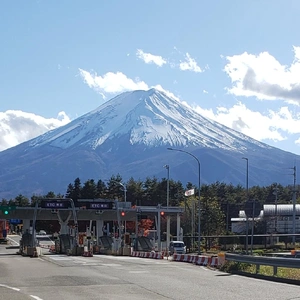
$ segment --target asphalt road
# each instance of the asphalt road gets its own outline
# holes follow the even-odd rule
[[[232,275],[186,263],[163,260],[148,259],[129,257],[100,256],[88,257],[72,257],[61,255],[48,255],[41,258],[30,258],[12,254],[17,250],[7,250],[4,246],[0,246],[0,299],[19,300],[33,299],[40,300],[60,299],[65,300],[86,299],[90,300],[94,299],[109,300],[120,299],[124,300],[131,299],[156,299],[179,299],[210,299],[234,300],[238,299],[273,300],[292,300],[300,299],[300,287],[296,286],[253,279]]]

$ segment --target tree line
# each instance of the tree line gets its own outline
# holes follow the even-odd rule
[[[52,190],[45,195],[33,195],[30,199],[20,194],[13,199],[2,199],[1,205],[18,206],[34,206],[37,200],[41,198],[72,198],[76,206],[80,206],[79,199],[110,199],[124,201],[126,192],[126,202],[131,202],[132,206],[156,206],[160,203],[163,207],[167,205],[167,187],[168,181],[166,177],[160,180],[156,177],[148,178],[145,181],[137,180],[130,178],[125,184],[120,174],[111,176],[108,181],[90,179],[82,183],[80,178],[76,178],[73,183],[68,184],[65,194],[56,194]],[[210,184],[202,184],[200,189],[201,217],[201,235],[217,235],[227,233],[230,229],[230,219],[233,217],[238,217],[239,211],[244,209],[244,205],[247,199],[247,190],[241,185],[234,186],[234,185],[221,182],[217,182]],[[181,182],[169,179],[169,206],[184,207],[181,224],[185,235],[191,235],[192,231],[192,227],[191,220],[194,213],[195,227],[197,229],[198,193],[198,187],[189,181],[184,187]],[[291,203],[293,190],[293,186],[284,186],[280,184],[274,183],[266,187],[255,186],[248,188],[248,198],[257,200],[262,204],[274,204],[276,196],[275,192],[277,189],[277,194],[278,204],[286,204]],[[186,197],[184,192],[194,188],[194,195]],[[176,224],[171,224],[171,230],[176,231]],[[296,203],[299,203],[299,196]],[[125,193],[124,186],[127,188]],[[299,185],[296,190],[299,191]]]

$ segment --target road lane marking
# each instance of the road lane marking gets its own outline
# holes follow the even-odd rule
[[[143,270],[144,271],[140,270],[142,271],[129,271],[129,273],[137,274],[148,273],[149,273],[149,271]]]
[[[0,284],[0,287],[4,287],[12,290],[19,291],[21,290],[18,288],[12,287],[4,284]]]
[[[31,295],[29,296],[36,300],[43,300],[43,299],[37,296]]]
[[[18,245],[20,244],[13,239],[7,236],[7,239],[12,242],[16,244],[16,246],[20,246]]]
[[[51,259],[57,261],[72,261],[72,259],[68,257],[62,257],[54,256],[49,259]]]
[[[21,291],[21,289],[14,287],[9,286],[5,284],[0,284],[0,287],[2,287],[13,290],[19,292]],[[36,300],[43,300],[43,299],[39,297],[34,295],[31,295],[29,296]]]
[[[113,267],[118,267],[123,265],[119,264],[116,264],[110,263],[112,264],[101,264],[102,266]]]

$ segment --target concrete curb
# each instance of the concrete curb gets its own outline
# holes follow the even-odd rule
[[[290,284],[299,286],[300,284],[300,280],[298,280],[283,278],[279,277],[256,274],[248,273],[240,271],[233,271],[229,273],[225,272],[224,273],[237,275],[253,278],[270,281],[274,282]]]

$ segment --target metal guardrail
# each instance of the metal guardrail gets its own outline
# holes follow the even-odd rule
[[[255,256],[247,255],[243,255],[227,253],[225,255],[225,260],[238,262],[252,264],[256,265],[256,275],[259,271],[260,265],[265,265],[272,266],[273,268],[273,275],[277,275],[277,269],[278,267],[291,268],[300,268],[300,259],[296,258],[291,258],[273,257]]]

